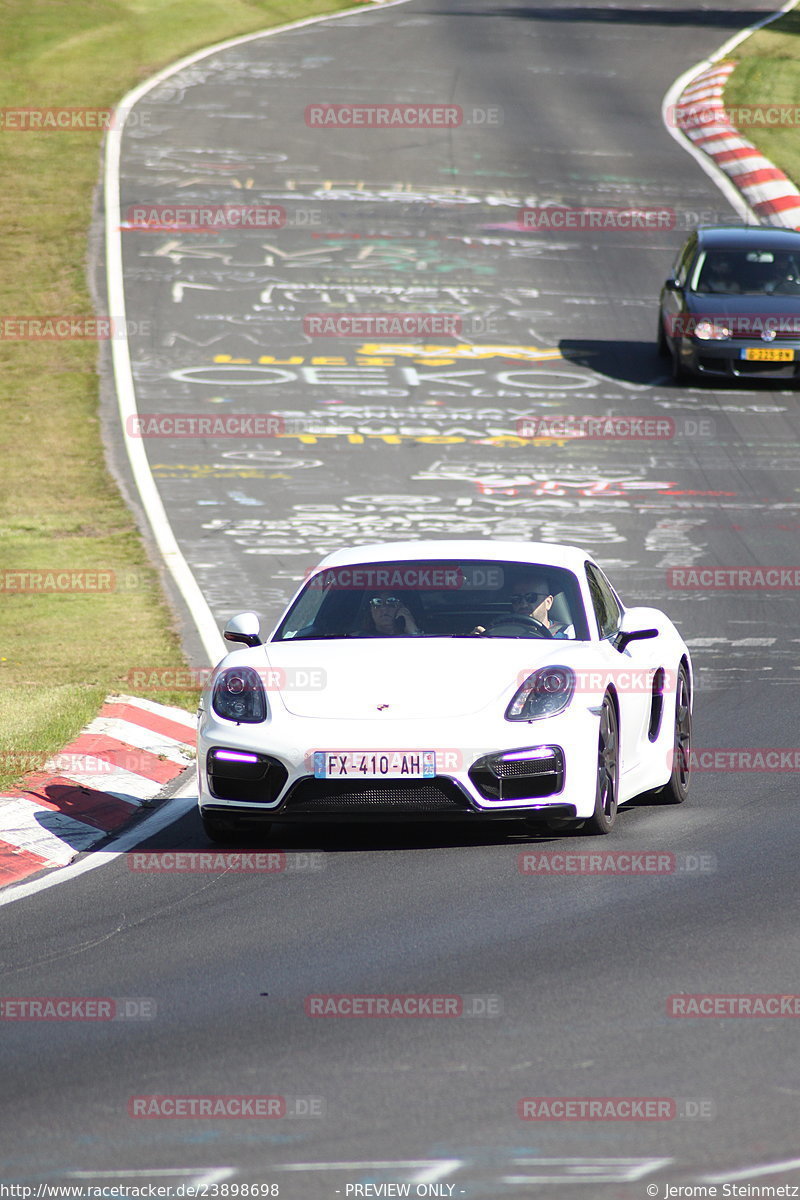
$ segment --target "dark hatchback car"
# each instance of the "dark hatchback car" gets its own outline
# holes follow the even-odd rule
[[[671,275],[661,291],[658,336],[659,353],[671,357],[673,378],[678,382],[689,375],[719,380],[739,378],[799,379],[800,375],[800,232],[771,226],[702,227],[690,235],[677,257]]]

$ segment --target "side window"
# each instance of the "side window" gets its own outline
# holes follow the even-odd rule
[[[673,268],[673,276],[679,284],[684,285],[686,281],[687,275],[697,247],[697,241],[696,237],[691,237],[686,244],[678,256]]]
[[[585,569],[593,606],[596,615],[601,637],[605,638],[610,636],[618,630],[621,618],[621,609],[608,583],[600,571],[592,564],[587,562]]]

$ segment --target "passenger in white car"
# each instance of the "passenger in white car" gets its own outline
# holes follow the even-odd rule
[[[395,636],[420,635],[422,632],[410,610],[401,598],[390,593],[380,592],[369,598],[368,605],[369,620],[372,627],[369,632],[374,632],[379,636]]]

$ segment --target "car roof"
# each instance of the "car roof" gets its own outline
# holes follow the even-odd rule
[[[766,249],[791,249],[795,250],[800,248],[800,232],[790,229],[782,229],[777,227],[749,225],[733,226],[701,226],[697,231],[699,246],[705,249],[713,248],[728,249],[743,249],[760,247]]]
[[[510,561],[565,568],[578,573],[587,558],[591,560],[592,556],[582,549],[572,545],[525,541],[492,541],[459,539],[375,543],[333,551],[319,563],[319,568],[328,568],[366,563],[430,559],[439,561],[453,559],[468,560]]]

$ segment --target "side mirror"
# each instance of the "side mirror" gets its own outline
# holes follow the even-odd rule
[[[676,292],[681,290],[681,286],[674,277],[670,277],[665,282],[664,286],[665,290],[672,292]]]
[[[246,612],[233,617],[227,622],[223,634],[225,640],[234,643],[240,643],[251,648],[262,644],[260,634],[260,624],[258,616],[252,612]]]
[[[648,640],[659,636],[659,630],[652,628],[626,631],[620,631],[614,639],[615,648],[622,654],[632,641]]]

